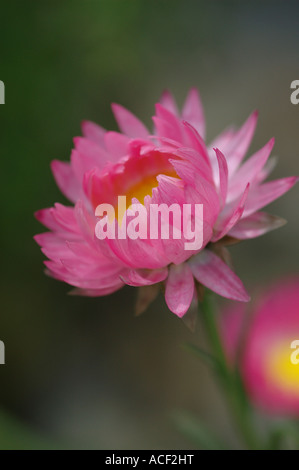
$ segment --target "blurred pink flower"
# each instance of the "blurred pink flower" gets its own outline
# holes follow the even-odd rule
[[[262,294],[250,315],[246,315],[246,307],[242,304],[236,304],[227,310],[221,318],[224,343],[230,362],[234,364],[238,360],[241,374],[247,391],[253,402],[263,410],[277,414],[299,416],[299,287],[299,277],[279,282]],[[291,343],[298,341],[297,345]]]
[[[102,296],[113,292],[125,285],[141,286],[137,310],[144,310],[157,293],[159,284],[164,283],[166,303],[171,311],[182,317],[196,298],[195,282],[207,287],[224,297],[246,302],[250,299],[242,283],[224,261],[226,257],[223,246],[229,240],[256,237],[281,225],[282,219],[258,211],[266,205],[282,195],[294,185],[296,178],[292,177],[264,183],[273,165],[268,159],[274,143],[274,138],[242,164],[244,158],[252,139],[257,121],[257,112],[253,113],[239,130],[230,129],[225,131],[208,146],[204,143],[205,133],[205,123],[203,111],[197,90],[192,89],[189,93],[180,115],[171,93],[165,92],[156,107],[153,136],[134,115],[120,105],[113,104],[112,109],[121,132],[107,131],[92,122],[86,121],[81,124],[84,137],[75,137],[70,163],[56,160],[52,162],[52,170],[58,186],[66,197],[75,204],[72,208],[57,203],[54,207],[37,212],[36,218],[52,231],[34,237],[49,260],[45,261],[49,274],[77,288],[76,293],[89,296]],[[201,250],[187,252],[184,248],[184,239],[154,240],[108,239],[99,241],[95,236],[95,208],[102,203],[108,203],[116,207],[118,195],[125,195],[129,201],[140,201],[147,209],[150,203],[204,204],[203,227],[204,242]]]

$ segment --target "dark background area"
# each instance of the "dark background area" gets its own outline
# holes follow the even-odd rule
[[[6,104],[0,107],[1,203],[1,291],[0,338],[6,345],[6,365],[0,367],[0,448],[51,446],[58,447],[119,449],[192,448],[192,444],[173,427],[171,415],[175,409],[186,409],[209,423],[211,427],[234,437],[222,401],[205,367],[180,347],[184,341],[201,342],[201,327],[193,334],[166,307],[161,295],[140,319],[133,316],[136,293],[135,288],[126,288],[111,296],[93,299],[68,296],[69,286],[44,276],[42,262],[44,258],[32,237],[45,229],[33,218],[33,212],[56,202],[67,203],[55,184],[49,166],[52,159],[69,160],[73,136],[80,134],[80,120],[93,120],[110,129],[117,129],[109,106],[111,102],[118,102],[132,110],[150,127],[155,104],[166,87],[176,95],[180,106],[190,86],[199,87],[205,107],[209,141],[223,129],[232,124],[240,125],[255,108],[260,109],[260,120],[251,150],[256,150],[272,137],[277,137],[274,152],[280,159],[272,177],[299,174],[299,107],[290,103],[290,83],[299,77],[299,2],[178,1],[112,0],[17,1],[1,2],[0,55],[0,79],[4,81]],[[298,235],[298,187],[271,206],[268,211],[288,219],[288,224],[279,230],[231,249],[236,271],[251,292],[284,275],[299,272]]]

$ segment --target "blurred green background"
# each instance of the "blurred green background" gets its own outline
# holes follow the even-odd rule
[[[180,347],[184,341],[201,342],[201,327],[193,334],[166,308],[162,295],[140,319],[133,316],[136,289],[126,288],[111,296],[93,299],[68,296],[69,287],[44,275],[42,262],[44,258],[32,237],[45,229],[33,218],[34,211],[57,202],[67,203],[54,183],[49,166],[51,159],[69,160],[73,136],[80,134],[80,120],[93,120],[110,129],[117,129],[110,108],[110,102],[118,102],[129,108],[150,125],[155,103],[165,87],[171,89],[181,105],[190,86],[198,86],[205,106],[209,140],[230,124],[240,125],[254,108],[260,109],[259,125],[251,150],[257,150],[273,135],[277,138],[274,153],[280,157],[274,177],[299,174],[299,107],[290,103],[290,82],[299,78],[299,6],[298,2],[139,0],[71,0],[21,1],[1,2],[0,55],[0,78],[6,85],[6,104],[0,107],[0,132],[2,225],[0,338],[6,345],[6,365],[0,368],[0,448],[49,448],[160,449],[192,448],[193,444],[183,437],[174,427],[170,417],[174,409],[186,409],[209,423],[211,427],[230,436],[234,446],[239,446],[221,398],[204,366]],[[231,249],[236,270],[250,290],[290,272],[299,273],[297,188],[273,204],[269,211],[288,219],[288,224],[279,230]]]

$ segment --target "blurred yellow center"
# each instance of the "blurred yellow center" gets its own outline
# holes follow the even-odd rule
[[[269,352],[265,365],[267,379],[276,386],[286,391],[298,394],[299,396],[299,364],[292,363],[291,359],[291,355],[294,351],[290,346],[291,341],[283,341],[283,342],[276,344]]]

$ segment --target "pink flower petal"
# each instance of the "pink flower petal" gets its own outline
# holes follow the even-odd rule
[[[167,109],[159,103],[158,102],[155,106],[156,111],[156,115],[159,119],[163,120],[171,125],[173,129],[173,132],[181,142],[182,138],[182,124],[179,118],[173,113],[169,110]]]
[[[211,169],[212,171],[211,163],[207,149],[205,143],[203,139],[198,132],[195,127],[191,125],[188,121],[183,121],[183,125],[185,129],[185,131],[188,137],[187,142],[188,146],[197,150],[200,154],[206,161],[208,165]]]
[[[103,177],[103,174],[96,168],[84,174],[83,183],[83,189],[86,196],[89,200],[93,208],[96,208],[99,204],[104,203],[109,203],[114,206],[117,202],[117,198],[118,194],[115,194],[115,190],[113,185],[111,176]]]
[[[104,141],[105,129],[98,125],[90,121],[84,120],[86,121],[82,121],[81,126],[82,132],[84,136],[85,137],[90,140],[93,141],[102,146],[104,146]]]
[[[109,258],[104,255],[101,251],[97,251],[93,245],[85,242],[86,241],[77,241],[67,241],[66,243],[73,257],[78,259],[83,260],[89,263],[95,262],[101,264],[106,274],[110,274],[112,272],[116,272],[119,266],[120,268],[122,263],[116,263],[114,259]]]
[[[161,239],[155,240],[145,239],[147,240],[139,239],[133,240],[130,238],[121,239],[116,237],[115,239],[109,238],[105,239],[106,245],[123,265],[134,269],[160,269],[169,263],[169,260],[163,251],[163,247]]]
[[[239,221],[243,214],[245,205],[249,190],[250,185],[248,184],[246,187],[244,192],[240,200],[232,211],[226,212],[226,215],[222,217],[220,216],[214,228],[214,235],[212,239],[213,243],[217,241],[226,235],[235,225]]]
[[[235,300],[247,302],[250,298],[244,287],[243,283],[219,257],[209,250],[205,250],[194,257],[190,259],[189,263],[188,263],[195,278],[202,284],[218,294],[224,297]]]
[[[172,94],[167,90],[165,90],[162,95],[160,99],[160,104],[166,109],[172,113],[176,116],[178,116],[179,115],[176,103],[174,98]]]
[[[213,148],[219,148],[225,155],[229,149],[231,145],[232,140],[236,134],[236,130],[232,126],[224,131],[218,136],[214,139],[208,147],[208,150],[210,154],[214,153]]]
[[[219,173],[219,189],[220,207],[223,208],[225,204],[226,200],[228,185],[228,168],[227,164],[226,159],[222,153],[219,149],[215,148],[214,151],[215,151],[218,163]]]
[[[85,158],[93,159],[97,164],[97,168],[102,168],[105,166],[106,162],[111,160],[113,156],[108,153],[105,149],[96,143],[87,139],[83,137],[76,137],[73,139],[76,150]]]
[[[108,273],[105,272],[105,266],[98,265],[85,263],[80,260],[66,258],[66,259],[51,261],[45,261],[44,264],[48,267],[51,275],[76,287],[86,289],[93,289],[112,288],[116,286],[120,287],[123,283],[120,279],[123,270],[114,266],[114,270],[112,270]]]
[[[268,160],[263,168],[260,172],[256,177],[256,182],[257,184],[263,182],[270,174],[276,166],[278,161],[278,160],[277,156],[270,156]]]
[[[111,294],[115,292],[124,286],[123,281],[119,280],[120,281],[112,286],[95,289],[86,289],[76,288],[70,291],[69,294],[70,295],[84,296],[91,297],[105,296]]]
[[[70,201],[75,202],[77,201],[80,195],[80,183],[76,178],[70,164],[66,162],[64,162],[57,160],[53,160],[51,163],[51,168],[56,182],[58,186],[61,191]]]
[[[66,244],[65,237],[63,240],[57,232],[43,232],[45,233],[38,234],[33,237],[37,244],[42,248],[47,247],[60,249],[61,245],[66,246]]]
[[[191,164],[187,161],[176,159],[169,159],[170,162],[174,168],[177,174],[185,183],[190,184],[196,186],[196,179],[198,175],[194,172],[194,168],[192,164]]]
[[[205,178],[211,183],[213,182],[210,165],[207,164],[206,159],[202,157],[202,155],[196,150],[188,148],[181,147],[174,150],[172,148],[172,154],[178,156],[184,160],[186,160],[193,165],[195,171]]]
[[[78,200],[75,206],[75,216],[77,223],[80,228],[81,234],[83,239],[90,243],[94,243],[95,233],[95,227],[97,220],[94,215],[89,213],[84,204],[82,200]]]
[[[53,213],[52,208],[45,208],[47,209],[42,209],[36,212],[35,213],[34,215],[38,221],[44,225],[46,227],[51,230],[57,230],[61,229],[60,225],[57,222],[53,216]]]
[[[229,188],[227,203],[239,196],[248,182],[252,183],[256,181],[257,177],[260,173],[265,165],[273,148],[275,141],[274,139],[271,139],[265,146],[251,156],[235,173],[230,181]]]
[[[168,274],[168,269],[166,268],[156,270],[129,270],[122,274],[121,278],[125,284],[132,286],[147,286],[155,284],[163,281],[167,278]]]
[[[136,137],[145,138],[150,134],[146,128],[140,120],[129,111],[125,108],[118,104],[112,103],[112,110],[119,127],[121,131],[129,137],[138,138]]]
[[[156,127],[159,136],[171,139],[174,141],[183,142],[184,140],[183,131],[183,127],[181,122],[178,117],[158,103],[157,103],[155,107],[156,111],[156,115],[153,117],[153,121]]]
[[[59,203],[55,203],[54,208],[51,209],[51,212],[54,219],[59,225],[61,230],[68,232],[72,232],[78,235],[81,234],[76,220],[75,215],[74,207],[68,207],[63,205]]]
[[[107,149],[107,150],[113,157],[112,161],[116,161],[118,160],[127,154],[128,150],[128,144],[130,140],[128,137],[120,133],[112,131],[105,133],[105,145]]]
[[[227,148],[228,164],[230,178],[239,166],[246,154],[253,137],[255,130],[257,122],[258,116],[258,112],[256,111],[251,114],[247,120],[243,125],[239,131],[237,131],[235,135],[232,139],[228,149]]]
[[[48,239],[46,243],[42,248],[41,252],[42,251],[45,256],[51,260],[58,262],[62,259],[67,259],[73,255],[70,251],[65,241],[66,240],[59,239],[57,236],[56,243],[49,243]]]
[[[213,234],[213,226],[217,217],[218,213],[213,205],[213,201],[210,199],[205,199],[203,195],[198,193],[197,191],[190,187],[187,187],[185,191],[186,201],[187,204],[203,204],[203,244],[201,249],[203,249],[211,239]],[[190,250],[190,255],[194,254]],[[218,203],[218,196],[217,201]]]
[[[91,261],[90,260],[74,257],[72,258],[68,257],[59,259],[66,269],[69,275],[81,282],[76,286],[94,288],[110,286],[115,284],[116,278],[120,276],[124,271],[123,267],[118,266],[108,261],[100,263],[95,259]],[[88,281],[88,284],[84,283]]]
[[[92,157],[85,155],[80,154],[76,149],[73,149],[71,153],[71,166],[74,173],[78,181],[82,182],[85,174],[86,173],[93,169],[98,167],[99,166],[97,161]]]
[[[194,292],[194,281],[192,273],[188,265],[185,263],[178,266],[171,265],[168,278],[166,283],[165,298],[168,308],[180,318],[186,313],[189,308],[193,298]]]
[[[185,121],[189,122],[196,129],[203,139],[205,139],[205,120],[203,108],[197,88],[192,88],[188,94],[184,106],[183,105],[182,117]]]
[[[243,216],[244,218],[248,216],[262,208],[281,196],[288,191],[295,185],[298,180],[298,177],[288,177],[273,181],[262,184],[262,185],[253,187],[249,194],[247,199]]]
[[[281,218],[267,213],[261,212],[257,212],[247,217],[242,219],[230,230],[229,235],[235,238],[240,239],[245,239],[254,238],[262,235],[283,225],[287,222]]]
[[[178,144],[178,147],[180,145],[179,138],[179,137],[174,127],[167,121],[156,116],[153,116],[152,119],[154,123],[156,133],[158,138],[160,139],[165,138],[170,140]]]
[[[158,187],[153,188],[153,194],[152,203],[160,204],[164,203],[170,206],[173,203],[182,204],[185,202],[184,193],[184,184],[180,179],[163,175],[158,175],[157,178],[158,183]]]
[[[212,228],[215,223],[217,219],[219,213],[220,207],[219,202],[219,198],[214,185],[211,184],[205,180],[198,177],[196,187],[186,186],[185,191],[186,202],[189,203],[194,204],[198,203],[203,205],[204,219]]]

